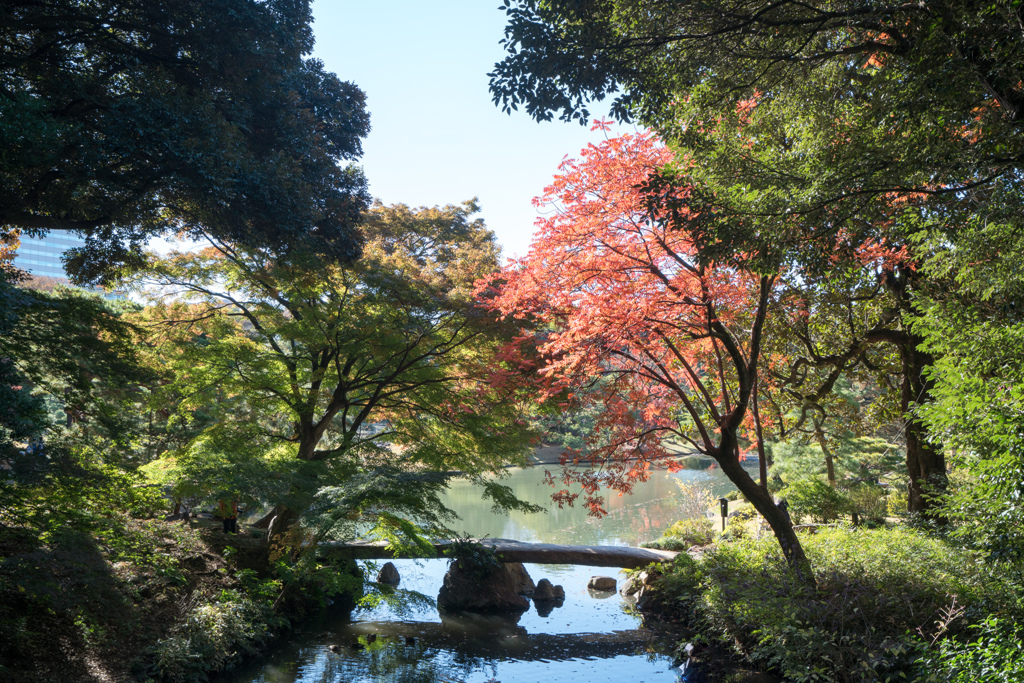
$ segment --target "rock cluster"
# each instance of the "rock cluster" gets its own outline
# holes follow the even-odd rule
[[[627,599],[634,602],[638,610],[650,613],[658,613],[662,611],[662,606],[653,588],[661,573],[645,570],[634,576],[625,583],[620,592]]]
[[[532,596],[540,616],[547,616],[556,607],[560,607],[566,594],[562,586],[553,584],[544,577],[536,585],[521,562],[503,563],[500,569],[493,570],[485,578],[463,569],[457,561],[449,567],[437,599],[438,610],[442,613],[459,611],[482,612],[521,612],[529,608],[529,601],[525,596]]]
[[[547,578],[543,578],[537,584],[532,596],[534,601],[555,600],[563,600],[565,597],[565,592],[562,586],[554,586]]]

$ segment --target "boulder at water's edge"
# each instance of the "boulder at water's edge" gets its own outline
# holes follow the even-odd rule
[[[532,597],[535,601],[554,600],[565,599],[565,591],[561,585],[554,586],[547,578],[542,578],[537,584]]]
[[[446,573],[437,600],[438,611],[443,613],[457,611],[494,612],[522,612],[529,608],[529,601],[519,593],[525,589],[532,592],[534,587],[532,580],[521,563],[504,563],[501,568],[494,569],[481,578],[479,574],[462,569],[459,562],[453,562]]]
[[[593,576],[588,583],[588,589],[596,591],[615,591],[617,586],[617,582],[615,578],[606,576]]]
[[[398,570],[392,562],[386,562],[381,568],[377,575],[376,582],[396,586],[400,584],[400,576]]]

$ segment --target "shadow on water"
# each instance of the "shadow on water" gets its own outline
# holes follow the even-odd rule
[[[441,616],[431,605],[417,605],[397,611],[386,605],[308,622],[286,643],[262,661],[218,678],[218,683],[472,683],[568,680],[643,683],[708,680],[752,681],[769,679],[737,677],[716,664],[717,675],[703,665],[681,672],[670,657],[679,636],[652,623],[645,624],[625,607],[617,592],[588,592],[587,581],[597,573],[623,578],[613,570],[587,567],[527,564],[527,569],[535,582],[544,577],[565,588],[565,601],[532,603],[528,611],[514,616],[459,614]],[[705,482],[717,496],[730,489],[720,472],[686,471],[674,474],[658,472],[631,497],[609,498],[609,516],[601,520],[590,520],[582,510],[553,510],[547,514],[495,516],[476,490],[458,481],[449,493],[447,503],[461,515],[468,534],[521,540],[581,544],[634,544],[655,538],[677,518],[675,499],[677,479]],[[395,561],[403,588],[436,597],[446,570],[446,560]],[[502,483],[510,486],[520,498],[547,505],[551,489],[542,484],[543,471],[541,467],[514,471]]]

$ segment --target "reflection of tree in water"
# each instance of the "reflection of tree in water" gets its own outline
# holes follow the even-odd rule
[[[326,652],[317,656],[306,668],[307,676],[300,679],[305,683],[331,683],[364,681],[378,683],[455,683],[478,671],[495,671],[496,660],[438,648],[420,639],[410,646],[403,637],[381,637],[361,650],[343,648],[340,653]]]
[[[589,518],[583,508],[559,509],[550,502],[551,487],[543,483],[545,469],[555,470],[558,466],[538,466],[509,471],[509,477],[501,482],[510,486],[517,497],[549,508],[549,513],[532,515],[513,513],[509,516],[495,516],[490,511],[490,505],[480,499],[480,491],[467,482],[453,481],[444,501],[463,518],[468,535],[498,538],[516,538],[520,540],[593,545],[602,544],[634,544],[656,538],[666,528],[686,514],[686,506],[677,482],[685,481],[709,488],[715,497],[735,488],[719,471],[687,470],[671,475],[664,471],[651,472],[651,481],[637,485],[633,494],[620,497],[613,493],[605,499],[608,515],[601,519]]]
[[[686,515],[680,499],[680,492],[672,491],[666,496],[634,503],[624,502],[609,509],[607,515],[601,518],[590,517],[563,527],[565,539],[575,543],[585,544],[589,541],[598,542],[607,536],[602,531],[603,525],[613,525],[618,530],[616,534],[624,543],[637,544],[657,538],[663,530]]]
[[[372,628],[389,631],[371,643],[365,634],[358,639],[364,650],[342,646],[339,653],[323,652],[303,667],[305,674],[300,680],[304,683],[329,683],[363,681],[377,683],[455,683],[480,672],[495,678],[501,661],[532,661],[553,662],[583,659],[595,660],[625,655],[643,656],[652,662],[668,651],[657,634],[644,630],[574,634],[529,634],[512,619],[503,620],[499,617],[466,617],[436,622],[376,622]],[[364,623],[359,626],[365,630],[371,625]],[[414,644],[409,644],[408,638],[415,638]],[[356,634],[350,632],[352,644]]]

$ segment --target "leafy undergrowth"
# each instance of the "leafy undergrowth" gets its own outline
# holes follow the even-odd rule
[[[789,573],[774,538],[737,540],[719,545],[696,560],[682,553],[657,585],[659,602],[710,640],[733,647],[747,662],[795,681],[843,681],[950,680],[955,668],[970,665],[994,673],[971,676],[972,681],[1018,680],[1013,677],[999,678],[1021,662],[1018,634],[1011,626],[1024,616],[1020,586],[1006,568],[987,563],[981,556],[915,530],[903,528],[874,530],[835,528],[801,538],[816,573],[817,591],[808,590]],[[998,648],[1017,653],[1017,664],[997,653]]]
[[[703,546],[711,543],[715,538],[714,526],[711,521],[702,517],[684,519],[676,522],[664,532],[661,538],[642,544],[642,547],[673,551],[683,551],[695,546]]]
[[[270,611],[270,585],[251,570],[235,570],[206,535],[181,523],[137,519],[114,513],[84,529],[71,526],[40,533],[17,527],[0,527],[0,679],[10,683],[59,681],[148,680],[193,681],[228,664],[236,654],[257,649],[279,623]],[[245,544],[246,538],[231,539],[237,544]]]

